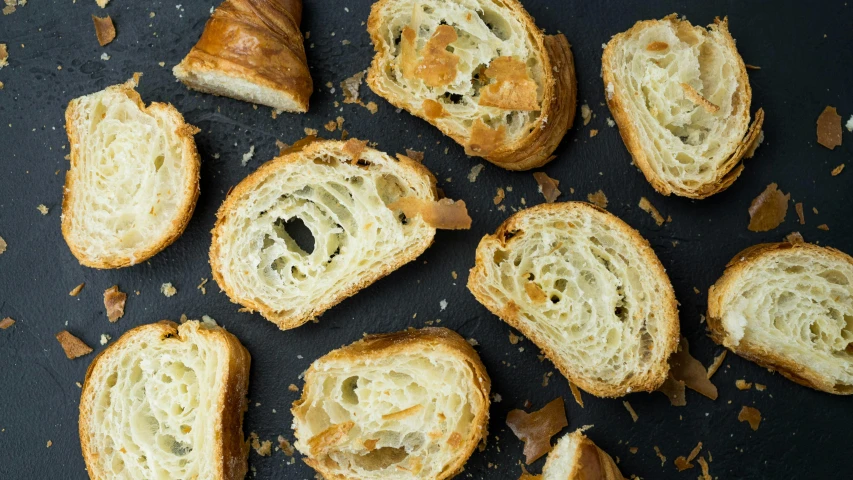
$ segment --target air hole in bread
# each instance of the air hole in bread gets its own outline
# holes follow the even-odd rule
[[[358,404],[359,400],[356,391],[358,387],[357,384],[359,377],[357,376],[352,376],[343,381],[341,387],[341,392],[343,401],[348,404]]]
[[[165,160],[165,157],[162,155],[160,155],[155,158],[154,163],[155,167],[155,171],[159,171],[161,167],[162,167]]]
[[[836,391],[842,394],[853,394],[853,385],[851,385],[840,383],[836,383],[834,387]]]
[[[358,467],[368,471],[382,470],[399,463],[406,459],[407,455],[405,448],[399,447],[382,447],[363,455],[352,456],[352,460]]]
[[[818,276],[824,278],[828,282],[836,285],[845,286],[849,284],[848,278],[842,273],[836,270],[830,270],[819,273]]]
[[[512,33],[505,19],[498,13],[489,10],[479,11],[478,9],[477,13],[480,19],[496,37],[503,41],[510,40]]]

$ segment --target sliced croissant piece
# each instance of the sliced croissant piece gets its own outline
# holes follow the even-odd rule
[[[280,111],[306,112],[313,87],[307,64],[302,35],[299,29],[302,11],[302,0],[226,0],[213,13],[198,42],[180,64],[174,67],[173,72],[176,77],[192,89],[272,107]]]

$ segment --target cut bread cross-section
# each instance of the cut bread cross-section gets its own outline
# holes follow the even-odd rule
[[[727,20],[717,20],[707,29],[693,25],[673,14],[661,20],[640,21],[630,30],[612,37],[603,52],[602,73],[607,101],[625,143],[635,162],[655,189],[665,195],[673,194],[699,199],[707,197],[728,188],[743,170],[742,159],[751,157],[760,140],[764,114],[759,108],[750,127],[751,88],[744,63],[729,32]]]
[[[66,113],[66,129],[69,136],[71,165],[66,177],[62,211],[62,233],[73,254],[84,265],[97,268],[116,268],[134,265],[150,258],[176,240],[184,231],[189,221],[199,194],[199,176],[200,162],[193,136],[199,130],[185,123],[181,114],[171,104],[153,103],[146,108],[135,88],[139,80],[137,74],[131,81],[70,101]]]
[[[198,42],[181,62],[173,68],[173,74],[183,83],[195,90],[229,97],[248,102],[269,106],[279,111],[306,112],[313,85],[307,63],[300,26],[302,11],[302,0],[226,0],[212,13]]]
[[[741,356],[780,373],[794,382],[833,394],[853,395],[853,258],[836,249],[804,243],[788,243],[758,244],[745,250],[730,261],[722,277],[710,288],[708,302],[708,325],[714,340]]]
[[[428,121],[465,148],[466,154],[481,157],[506,169],[526,170],[546,164],[573,121],[576,101],[576,84],[573,60],[569,43],[562,34],[545,36],[517,0],[444,0],[436,2],[423,2],[411,0],[381,0],[373,5],[368,22],[368,28],[376,53],[368,74],[368,83],[371,89],[394,105]]]
[[[610,455],[599,448],[579,430],[562,436],[549,454],[542,472],[541,480],[620,480],[624,478]]]
[[[317,141],[266,163],[235,187],[219,210],[210,255],[214,278],[232,300],[260,313],[283,329],[298,327],[354,293],[416,258],[432,243],[436,230],[419,215],[406,218],[398,201],[409,198],[428,203],[436,199],[435,179],[423,165],[404,156],[395,159],[354,139],[346,141]]]
[[[305,462],[327,479],[447,479],[458,473],[477,445],[487,434],[490,380],[476,352],[460,335],[443,328],[425,328],[389,334],[373,335],[323,356],[312,364],[306,373],[301,399],[293,403],[295,446],[306,457]]]
[[[133,328],[96,357],[88,369],[80,403],[79,432],[83,454],[90,478],[99,480],[114,479],[197,479],[233,480],[243,479],[247,471],[247,450],[242,431],[243,414],[247,407],[250,355],[234,336],[212,322],[189,321],[179,326],[169,320]]]
[[[505,221],[494,235],[484,236],[476,250],[476,261],[468,280],[468,288],[480,303],[533,341],[572,383],[592,394],[603,397],[615,397],[638,391],[653,391],[663,383],[668,373],[668,358],[676,349],[679,338],[678,314],[674,292],[664,269],[646,240],[620,219],[602,209],[583,202],[542,204],[519,212]]]

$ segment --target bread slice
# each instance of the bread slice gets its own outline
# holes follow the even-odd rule
[[[479,442],[487,435],[490,380],[476,352],[460,335],[443,328],[426,328],[379,335],[372,335],[328,354],[315,361],[307,371],[301,398],[293,404],[293,426],[297,440],[295,446],[305,457],[305,462],[328,480],[349,479],[447,479],[458,473]]]
[[[183,233],[192,215],[199,192],[200,159],[192,136],[199,130],[184,122],[184,118],[171,104],[153,103],[146,107],[136,90],[139,74],[127,82],[70,101],[66,111],[66,128],[70,145],[70,169],[67,173],[62,208],[62,233],[73,254],[84,265],[101,269],[125,267],[145,261],[172,243]]]
[[[87,372],[80,402],[79,432],[83,455],[90,478],[101,480],[120,478],[136,479],[151,478],[236,480],[243,479],[247,471],[248,448],[244,441],[242,429],[243,414],[247,407],[250,355],[236,337],[210,322],[189,321],[179,326],[168,320],[135,328],[127,332],[94,359]]]
[[[499,227],[495,234],[484,236],[477,247],[475,265],[469,275],[468,288],[480,303],[535,343],[570,382],[596,396],[615,397],[638,391],[654,391],[665,381],[669,369],[667,360],[677,347],[679,336],[678,312],[674,292],[664,269],[646,240],[620,219],[604,210],[583,202],[541,204],[514,214]]]
[[[541,480],[585,480],[589,479],[602,480],[620,480],[624,478],[613,460],[608,454],[599,448],[579,430],[563,436],[549,453],[541,475]]]
[[[741,252],[730,261],[723,275],[708,291],[708,324],[713,340],[741,356],[778,372],[797,383],[830,393],[846,395],[853,394],[853,258],[836,249],[804,243],[758,244]]]
[[[759,108],[750,127],[751,88],[744,63],[729,32],[727,19],[717,20],[706,29],[694,26],[673,14],[661,20],[640,21],[629,30],[613,37],[603,51],[602,72],[608,104],[624,141],[636,164],[656,190],[665,195],[674,194],[700,200],[728,188],[743,170],[742,159],[751,157],[759,142],[764,113]]]
[[[208,93],[225,96],[248,102],[269,106],[279,111],[306,112],[313,85],[307,63],[300,26],[302,11],[302,0],[259,1],[255,0],[225,0],[212,14],[198,42],[181,62],[173,68],[173,74],[182,82],[193,89]]]
[[[436,230],[419,217],[407,218],[398,210],[387,207],[401,198],[409,197],[432,201],[436,199],[435,179],[423,165],[402,155],[396,160],[353,139],[346,141],[318,141],[266,163],[236,186],[228,196],[217,214],[210,256],[214,279],[233,301],[259,313],[283,329],[295,328],[420,255],[433,241]],[[312,239],[300,245],[292,236],[294,226],[301,222],[310,232]]]
[[[466,154],[481,157],[508,170],[528,170],[546,164],[574,119],[576,102],[576,83],[573,59],[569,43],[562,34],[545,36],[517,0],[470,0],[434,3],[409,0],[381,0],[373,5],[367,26],[376,52],[368,74],[368,83],[371,89],[394,105],[428,121],[465,148]]]

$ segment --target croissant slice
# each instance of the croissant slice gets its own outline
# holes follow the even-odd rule
[[[279,111],[306,112],[313,87],[306,59],[300,26],[302,9],[301,0],[226,0],[215,11],[207,23],[200,39],[181,63],[174,67],[173,72],[177,78],[192,89],[272,107]]]

